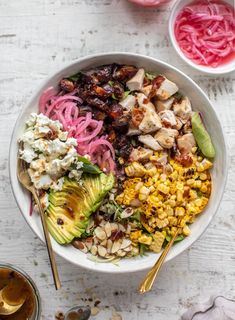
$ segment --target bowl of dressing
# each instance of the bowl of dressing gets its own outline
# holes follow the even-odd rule
[[[41,303],[40,296],[35,284],[31,278],[22,270],[17,267],[13,266],[9,264],[0,264],[0,297],[1,295],[0,304],[0,320],[39,320],[41,313]]]

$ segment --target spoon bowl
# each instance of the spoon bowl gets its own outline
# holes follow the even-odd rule
[[[5,287],[1,290],[0,291],[0,315],[10,315],[16,313],[23,305],[25,301],[25,298],[22,303],[16,304],[10,304],[4,300],[4,298],[3,294],[6,287]]]

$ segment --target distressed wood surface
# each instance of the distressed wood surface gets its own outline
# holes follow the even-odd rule
[[[0,262],[6,262],[18,265],[31,275],[40,290],[42,301],[42,320],[54,319],[55,311],[64,310],[74,305],[87,303],[86,299],[101,299],[101,306],[115,307],[125,320],[155,319],[164,320],[177,320],[187,307],[196,302],[208,299],[211,294],[221,294],[234,298],[235,270],[235,216],[234,212],[235,180],[235,74],[213,77],[201,74],[191,69],[177,57],[171,46],[167,32],[167,22],[171,5],[160,9],[144,9],[128,3],[124,0],[0,0],[0,155]],[[222,122],[227,138],[231,158],[227,186],[219,211],[204,235],[188,250],[172,261],[165,265],[152,292],[144,296],[138,295],[135,290],[144,273],[114,276],[92,273],[76,267],[57,257],[63,287],[61,291],[55,292],[48,262],[47,252],[44,246],[34,235],[20,214],[12,195],[8,171],[8,152],[12,129],[18,114],[42,80],[59,68],[86,54],[116,50],[141,53],[159,58],[174,65],[192,77],[202,88],[213,102]]]

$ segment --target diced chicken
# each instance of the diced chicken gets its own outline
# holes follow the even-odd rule
[[[153,155],[153,151],[152,150],[141,147],[137,147],[139,148],[134,148],[131,153],[129,157],[129,159],[131,162],[136,161],[143,161],[147,160]]]
[[[177,125],[173,126],[173,129],[179,130],[178,131],[182,128],[183,124],[179,117],[176,116],[175,119],[176,117],[176,124]]]
[[[142,132],[147,133],[154,132],[161,128],[162,126],[161,122],[159,117],[155,111],[155,107],[154,106],[146,96],[142,93],[138,93],[137,96],[137,100],[139,105],[139,109],[144,111],[143,112],[143,118],[139,124],[139,128]]]
[[[190,119],[184,124],[183,128],[183,132],[186,134],[187,133],[191,133],[192,132],[192,128],[191,119]]]
[[[135,106],[136,102],[136,97],[132,95],[128,95],[126,98],[119,102],[119,103],[123,108],[124,109],[128,111],[132,111],[130,110]]]
[[[162,111],[171,109],[172,105],[173,105],[174,99],[173,97],[172,97],[168,99],[163,101],[161,100],[156,100],[155,105],[157,112],[161,112]]]
[[[148,147],[156,151],[163,150],[163,148],[161,146],[152,135],[148,134],[146,135],[140,135],[138,138],[139,141]]]
[[[177,144],[179,149],[182,154],[189,153],[191,152],[192,148],[196,146],[196,142],[194,137],[192,133],[188,133],[181,136],[177,139]]]
[[[142,93],[139,93],[135,96],[137,96],[137,101],[140,108],[149,109],[147,110],[155,111],[155,108],[151,101],[147,98],[147,96]]]
[[[192,110],[190,100],[189,101],[188,97],[184,97],[179,103],[175,103],[173,106],[173,110],[176,116],[177,115],[185,125],[186,121],[187,122],[190,117],[192,113]]]
[[[141,134],[141,132],[138,128],[134,127],[132,127],[130,126],[127,133],[127,136],[132,136]]]
[[[154,138],[158,141],[161,146],[168,149],[172,148],[175,142],[175,139],[178,135],[178,131],[174,129],[166,128],[162,128],[155,134]]]
[[[162,76],[163,80],[159,86],[156,90],[155,95],[161,100],[166,100],[170,98],[170,97],[178,91],[178,89],[177,85],[173,82]]]
[[[167,164],[168,159],[168,155],[166,154],[165,154],[159,158],[158,159],[156,162],[157,165],[164,166]]]
[[[144,87],[143,86],[141,90],[146,97],[148,97],[152,89],[152,85],[148,85]]]
[[[155,131],[159,130],[162,126],[160,118],[155,111],[152,111],[146,110],[144,117],[139,126],[139,128],[142,132],[147,133],[155,132]]]
[[[143,68],[140,68],[137,72],[134,77],[133,77],[129,80],[126,82],[127,87],[132,91],[136,90],[140,90],[142,88],[145,74],[145,72]]]
[[[161,111],[158,115],[160,116],[163,126],[167,127],[171,127],[175,126],[177,122],[176,123],[176,118],[174,112],[170,110],[164,110],[166,111]]]

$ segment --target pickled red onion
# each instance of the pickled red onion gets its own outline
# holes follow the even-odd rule
[[[226,61],[229,56],[235,54],[235,37],[234,33],[235,25],[235,13],[233,8],[226,2],[215,0],[199,0],[184,7],[177,17],[174,28],[175,30],[175,36],[180,48],[186,57],[198,64],[216,67]]]
[[[39,111],[52,119],[60,121],[65,131],[68,131],[68,137],[72,137],[76,139],[78,144],[77,149],[78,154],[83,155],[89,155],[92,162],[97,164],[106,172],[113,172],[115,169],[115,164],[114,160],[115,156],[115,152],[112,145],[105,136],[99,136],[103,126],[103,121],[98,121],[92,118],[91,112],[87,112],[85,116],[79,116],[79,109],[77,105],[82,103],[82,99],[74,95],[77,92],[74,92],[61,96],[55,93],[55,89],[51,87],[44,91],[39,101]]]
[[[31,194],[30,195],[30,203],[29,216],[32,216],[33,212],[33,198]]]
[[[50,87],[46,89],[40,97],[39,102],[39,109],[40,113],[45,113],[45,109],[47,102],[51,100],[52,98],[52,97],[56,96],[56,89],[55,91],[54,87]]]

